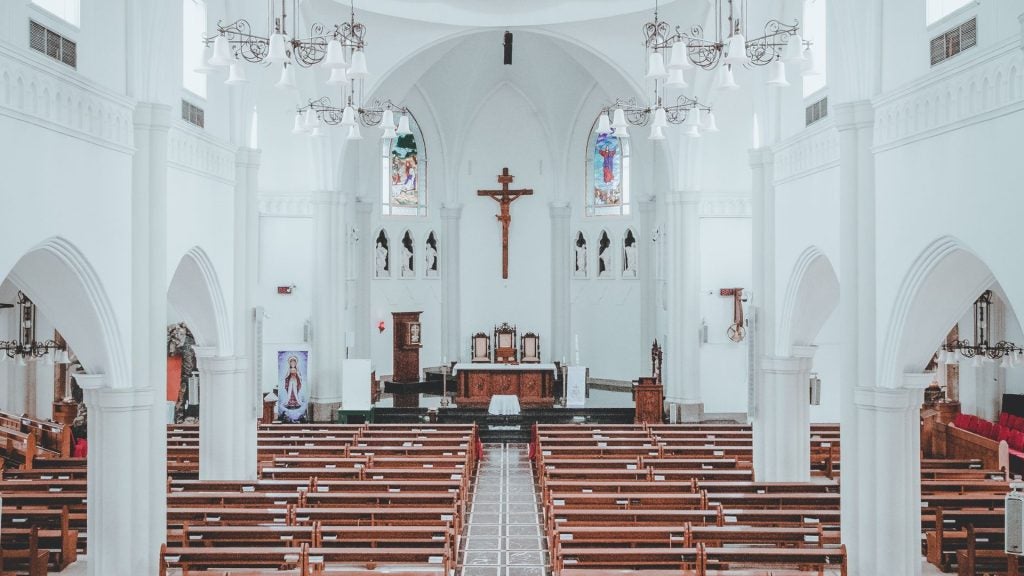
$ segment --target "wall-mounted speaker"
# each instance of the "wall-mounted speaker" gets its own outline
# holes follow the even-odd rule
[[[815,406],[820,405],[821,387],[821,382],[816,373],[812,373],[809,379],[809,404]]]
[[[512,59],[513,37],[511,32],[507,31],[504,34],[504,65],[512,65]]]
[[[1014,481],[1010,486],[1012,491],[1006,495],[1005,504],[1005,550],[1006,554],[1024,555],[1024,518],[1024,494],[1020,491],[1024,484]]]

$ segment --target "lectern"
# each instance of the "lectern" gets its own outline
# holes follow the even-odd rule
[[[393,374],[392,381],[396,383],[420,383],[420,366],[421,330],[420,319],[421,311],[414,312],[393,312]],[[397,392],[393,394],[395,408],[415,408],[419,406],[419,392]]]

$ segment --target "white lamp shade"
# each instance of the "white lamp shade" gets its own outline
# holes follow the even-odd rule
[[[385,131],[389,129],[394,130],[395,126],[394,120],[394,116],[393,112],[389,109],[385,109],[383,113],[381,122],[380,127],[385,130]]]
[[[627,139],[631,137],[626,126],[616,127],[613,124],[613,135],[620,139]]]
[[[688,48],[685,42],[677,42],[672,45],[668,67],[669,70],[687,70],[694,67],[688,56]]]
[[[212,56],[212,48],[208,46],[205,47],[199,63],[194,70],[197,73],[204,74],[208,74],[214,71],[215,67],[208,63]]]
[[[664,60],[662,54],[658,52],[652,52],[649,56],[649,62],[647,76],[648,79],[661,80],[668,77],[668,73],[665,67]]]
[[[667,87],[683,89],[687,87],[687,83],[685,79],[683,69],[670,69],[668,80],[665,85]]]
[[[946,355],[945,362],[947,364],[953,364],[957,363],[958,357],[956,351],[948,351]]]
[[[224,83],[230,86],[234,86],[248,84],[249,82],[246,77],[244,69],[241,64],[236,62],[230,65],[229,74],[228,78]]]
[[[686,117],[683,123],[684,127],[690,128],[691,127],[695,127],[699,128],[700,124],[700,110],[697,108],[692,108],[687,111]]]
[[[1008,354],[1003,357],[999,367],[1003,368],[1012,368],[1013,364],[1011,361],[1011,356],[1012,355]]]
[[[598,121],[598,125],[595,131],[596,134],[607,134],[611,133],[611,124],[607,112],[603,112],[599,117]]]
[[[745,37],[741,34],[736,33],[728,39],[726,54],[724,60],[726,64],[743,64],[749,61],[746,52],[746,44]]]
[[[330,76],[326,83],[328,85],[336,86],[337,85],[347,85],[349,81],[345,68],[332,68]]]
[[[292,133],[295,134],[301,134],[306,132],[305,124],[302,112],[298,112],[295,118]]]
[[[317,126],[319,127],[314,128],[311,133],[311,137],[316,138],[321,138],[326,137],[326,132],[322,126]]]
[[[271,63],[281,63],[285,62],[287,58],[286,41],[284,34],[279,33],[271,34],[269,45],[268,55],[264,58],[264,62]]]
[[[393,139],[397,137],[397,134],[393,126],[384,129],[382,136],[382,139],[388,140],[389,139]]]
[[[701,136],[700,131],[698,126],[688,126],[684,131],[684,135],[691,138],[698,138]]]
[[[810,48],[806,48],[803,53],[803,61],[801,67],[801,69],[803,76],[813,76],[819,74],[816,64],[814,51]]]
[[[614,109],[612,127],[617,131],[620,129],[626,130],[628,126],[626,122],[624,112],[621,108]]]
[[[785,65],[782,60],[776,59],[769,65],[769,78],[767,82],[768,86],[781,87],[787,87],[791,84],[787,81]]]
[[[279,80],[274,86],[280,89],[295,89],[295,75],[293,67],[289,66],[284,66]]]
[[[412,133],[410,126],[409,120],[408,116],[403,114],[399,120],[397,131],[397,135],[408,135]]]
[[[226,37],[222,36],[217,36],[214,41],[213,49],[213,53],[211,57],[208,61],[209,65],[217,67],[225,67],[230,65],[234,60],[231,53],[229,43]]]
[[[347,137],[348,140],[359,140],[363,139],[362,134],[361,136],[360,128],[358,124],[354,124],[349,127],[349,131]]]
[[[364,79],[369,75],[366,61],[365,54],[362,50],[358,50],[353,53],[351,65],[348,71],[348,76],[354,80]]]
[[[713,112],[709,110],[704,116],[704,123],[702,127],[703,131],[710,133],[715,133],[720,131],[717,125],[715,116]]]
[[[649,140],[664,140],[665,138],[663,131],[663,127],[655,125],[652,125],[651,131],[649,135]]]
[[[56,358],[56,362],[62,364],[69,364],[71,361],[69,353],[66,349],[62,349],[57,351]]]
[[[306,111],[304,122],[304,126],[306,130],[312,130],[321,126],[320,119],[312,107]]]
[[[726,65],[719,68],[718,77],[718,88],[722,90],[735,90],[739,88],[735,81],[731,66]]]
[[[339,40],[335,39],[329,42],[328,45],[326,55],[322,63],[323,66],[334,69],[347,67],[347,63],[345,59],[344,49]]]
[[[666,110],[662,107],[659,107],[655,110],[653,122],[652,126],[655,128],[664,128],[668,126]]]
[[[783,58],[787,63],[794,62],[799,62],[804,59],[803,52],[803,42],[799,34],[794,34],[789,37],[783,56]]]
[[[355,110],[350,104],[344,109],[341,124],[343,126],[352,126],[356,124],[355,114]]]

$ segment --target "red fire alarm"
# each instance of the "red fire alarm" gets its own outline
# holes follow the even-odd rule
[[[378,322],[377,327],[379,333],[382,333],[385,329],[386,326],[384,321],[382,320]]]
[[[277,293],[283,295],[288,295],[292,294],[295,287],[295,285],[288,286],[277,286]]]

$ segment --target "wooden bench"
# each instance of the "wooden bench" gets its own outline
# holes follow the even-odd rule
[[[30,576],[46,576],[49,562],[49,552],[39,547],[39,528],[30,528],[27,541],[15,538],[10,547],[6,545],[0,549],[0,569],[7,570],[11,564],[19,568],[21,572],[26,573]]]

